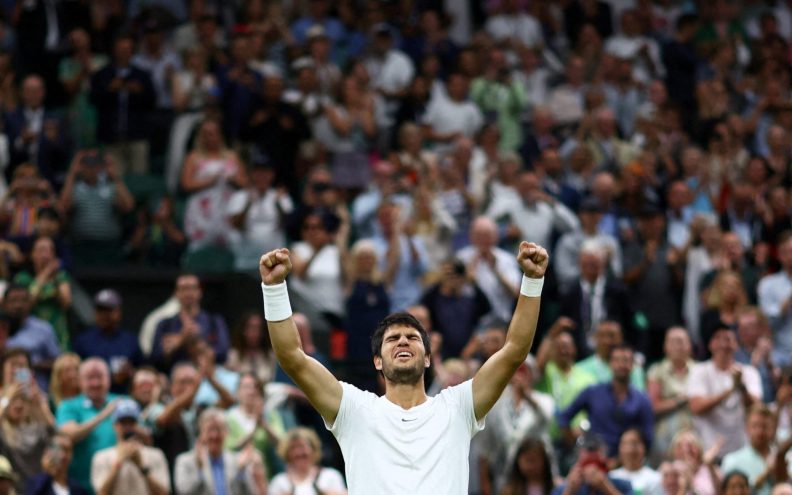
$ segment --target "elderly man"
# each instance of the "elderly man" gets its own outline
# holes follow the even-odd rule
[[[95,492],[100,495],[123,494],[137,494],[164,495],[169,492],[170,480],[167,462],[161,450],[143,445],[139,430],[138,419],[141,411],[137,403],[129,398],[119,401],[113,415],[113,427],[116,437],[116,445],[99,451],[92,459],[91,480]]]
[[[91,460],[98,451],[116,444],[116,437],[110,417],[115,409],[118,397],[110,393],[110,371],[105,361],[100,358],[89,358],[82,363],[79,370],[79,379],[81,394],[76,397],[62,401],[56,412],[56,421],[60,431],[71,439],[74,445],[73,460],[68,474],[83,487],[91,490],[90,479]]]
[[[199,436],[194,449],[179,455],[176,460],[175,473],[176,492],[203,495],[249,493],[264,493],[267,483],[261,458],[251,447],[237,453],[224,449],[224,444],[227,433],[227,427],[224,412],[215,408],[209,408],[202,413],[199,419]]]
[[[487,297],[493,311],[483,320],[506,322],[510,320],[515,301],[519,294],[520,270],[512,255],[496,246],[497,242],[497,227],[492,219],[485,217],[478,217],[472,223],[470,231],[471,245],[458,251],[456,257],[467,265],[469,273]]]

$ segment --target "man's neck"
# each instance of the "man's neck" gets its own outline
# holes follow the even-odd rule
[[[182,307],[182,311],[188,315],[192,317],[193,317],[197,316],[200,312],[200,305],[196,304],[188,307]]]
[[[733,356],[723,356],[725,355],[717,356],[712,356],[712,361],[716,368],[723,371],[730,370],[734,362]]]
[[[403,409],[408,410],[425,402],[427,398],[425,391],[423,376],[417,383],[412,385],[406,384],[395,384],[391,383],[386,380],[386,391],[385,396],[387,400],[399,406]]]
[[[626,396],[629,390],[629,381],[623,382],[614,378],[611,382],[612,388],[615,395],[620,396]]]

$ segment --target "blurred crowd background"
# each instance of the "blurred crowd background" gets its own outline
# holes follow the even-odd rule
[[[370,334],[391,311],[410,311],[432,332],[432,364],[426,382],[431,395],[469,378],[502,344],[521,285],[515,249],[521,239],[544,245],[552,255],[533,352],[514,378],[470,448],[470,494],[791,495],[787,457],[792,435],[792,1],[764,0],[0,0],[0,493],[344,494],[343,459],[325,425],[275,362],[261,310],[257,265],[263,251],[289,246],[294,266],[288,285],[303,348],[345,381],[379,394],[383,387],[371,363]]]

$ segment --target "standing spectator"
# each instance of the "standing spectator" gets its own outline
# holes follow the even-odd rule
[[[179,304],[179,310],[178,314],[160,321],[156,328],[151,358],[156,363],[163,369],[169,370],[174,363],[183,360],[187,357],[184,347],[185,340],[188,336],[195,335],[204,338],[214,350],[217,359],[221,362],[225,362],[229,346],[229,332],[224,318],[220,315],[209,313],[201,308],[201,301],[203,294],[198,276],[193,274],[186,273],[176,277],[175,294]]]
[[[700,331],[702,341],[708,342],[714,331],[719,328],[724,327],[736,330],[738,311],[747,304],[747,296],[738,273],[730,270],[721,270],[717,275],[707,293],[706,303],[707,307],[701,316]]]
[[[49,323],[53,328],[58,339],[59,346],[63,349],[70,349],[70,338],[68,326],[68,314],[72,304],[72,294],[69,274],[62,267],[61,260],[56,257],[54,241],[48,237],[40,237],[33,243],[30,255],[33,271],[20,271],[14,278],[14,283],[28,287],[33,304],[31,312],[35,316]]]
[[[8,325],[8,337],[5,343],[5,349],[19,348],[27,352],[38,383],[42,390],[47,390],[47,384],[53,361],[59,355],[60,351],[55,334],[50,324],[45,321],[30,315],[32,304],[30,293],[24,285],[12,284],[6,291],[2,306],[5,317],[5,321],[0,317],[0,328],[4,323]]]
[[[453,73],[448,76],[446,87],[448,97],[433,100],[430,104],[422,121],[425,131],[425,137],[434,143],[435,149],[439,151],[445,148],[459,137],[473,138],[485,122],[481,112],[475,104],[467,100],[469,87],[468,77],[461,73]]]
[[[221,493],[262,493],[266,490],[267,482],[262,463],[257,453],[250,447],[240,453],[234,453],[224,448],[227,429],[223,411],[211,407],[202,413],[199,420],[199,435],[194,449],[179,455],[175,465],[175,493],[205,495]]]
[[[310,31],[316,26],[321,26],[326,36],[331,41],[333,45],[342,41],[347,34],[343,25],[338,19],[329,15],[331,4],[326,0],[311,0],[308,6],[306,15],[301,16],[292,24],[291,29],[293,35],[297,43],[302,44],[306,42],[310,37]]]
[[[485,28],[488,34],[496,41],[502,43],[515,51],[520,48],[530,48],[544,44],[542,27],[536,18],[524,11],[525,7],[521,6],[519,0],[505,0],[500,3],[500,7],[494,14],[488,18]]]
[[[273,353],[268,331],[265,326],[264,320],[259,311],[245,313],[241,318],[232,334],[231,346],[225,366],[229,370],[241,374],[250,373],[263,383],[269,383],[274,375],[276,361]]]
[[[45,447],[54,431],[55,423],[46,396],[39,388],[27,368],[23,373],[15,372],[15,379],[13,383],[4,384],[2,400],[0,398],[0,453],[10,460],[16,473],[16,486],[19,493],[23,493],[27,482],[42,470],[41,458]],[[28,379],[24,380],[26,374]]]
[[[334,469],[320,466],[322,447],[320,440],[314,431],[306,428],[296,428],[287,432],[278,449],[279,455],[287,464],[285,472],[276,475],[272,480],[268,494],[273,495],[286,495],[300,493],[321,493],[327,495],[347,495],[347,490],[340,472]]]
[[[132,63],[134,52],[135,42],[131,35],[120,34],[113,43],[113,61],[94,74],[91,80],[91,101],[98,111],[97,139],[114,158],[121,168],[121,173],[147,173],[149,165],[148,129],[145,123],[146,117],[156,104],[156,94],[149,74]]]
[[[775,362],[776,354],[773,347],[772,336],[767,317],[756,306],[745,306],[738,311],[736,328],[738,341],[738,349],[735,355],[735,361],[745,364],[750,364],[757,368],[761,378],[763,391],[762,398],[763,402],[770,403],[775,399],[777,388],[783,385],[778,384],[779,368]]]
[[[760,306],[762,311],[768,318],[771,326],[776,352],[774,358],[779,366],[784,366],[792,364],[792,310],[792,258],[792,236],[788,235],[781,238],[778,245],[778,259],[781,265],[781,270],[777,273],[765,276],[760,281],[757,292]]]
[[[674,39],[666,44],[662,50],[662,61],[667,71],[665,80],[669,95],[685,112],[686,117],[692,117],[695,106],[695,100],[696,76],[700,62],[693,39],[698,28],[698,19],[695,14],[686,14],[677,18]]]
[[[683,327],[672,327],[666,331],[664,346],[664,359],[652,365],[649,369],[647,376],[647,391],[652,403],[655,420],[655,437],[653,451],[656,455],[651,457],[659,458],[665,455],[669,450],[673,438],[680,430],[692,428],[692,419],[689,408],[687,393],[688,379],[692,368],[695,363],[691,358],[692,347],[689,335]]]
[[[23,163],[15,168],[9,190],[4,195],[0,209],[0,220],[5,238],[24,250],[30,249],[41,209],[55,206],[56,198],[51,185],[46,179],[42,178],[34,165],[29,163]],[[19,260],[11,256],[11,261],[18,264]]]
[[[486,217],[478,217],[472,222],[470,230],[470,239],[471,245],[458,251],[456,256],[468,266],[468,272],[487,297],[492,308],[487,320],[509,321],[512,308],[519,291],[519,268],[513,261],[507,252],[497,247],[497,227],[493,221]]]
[[[239,138],[240,133],[245,125],[245,120],[254,104],[259,93],[262,80],[261,76],[249,66],[252,56],[252,50],[249,36],[245,34],[238,34],[232,40],[229,52],[230,56],[229,63],[217,71],[217,78],[221,96],[221,105],[224,117],[223,121],[224,133],[232,142]]]
[[[629,310],[626,303],[628,296],[626,289],[620,282],[606,275],[605,270],[607,251],[595,240],[587,240],[580,246],[579,259],[574,261],[579,267],[579,278],[561,294],[560,313],[573,321],[575,325],[576,344],[580,357],[587,357],[594,349],[594,334],[600,323],[606,320],[616,321],[623,327],[627,327]]]
[[[632,427],[639,428],[649,445],[654,436],[652,407],[648,396],[630,385],[630,378],[634,363],[634,352],[629,346],[619,345],[612,349],[608,360],[613,376],[613,381],[590,386],[579,395],[570,406],[558,413],[557,417],[559,426],[568,432],[571,420],[580,410],[588,411],[592,434],[601,435],[607,446],[608,457],[613,457],[617,454],[619,440],[623,432]]]
[[[96,145],[97,119],[97,111],[90,101],[91,79],[95,73],[107,64],[108,60],[106,55],[93,52],[89,33],[84,28],[76,28],[68,34],[71,51],[71,56],[62,59],[59,66],[59,79],[69,99],[69,119],[72,124],[70,127],[71,137],[78,150]]]
[[[80,369],[80,384],[81,394],[74,398],[62,401],[57,410],[56,417],[59,431],[69,437],[74,446],[74,457],[69,468],[69,476],[87,490],[91,490],[91,460],[96,453],[105,448],[115,445],[116,439],[112,424],[111,416],[116,407],[118,397],[110,393],[110,373],[106,362],[99,358],[90,358],[82,363]]]
[[[157,19],[151,18],[143,24],[143,38],[137,54],[132,58],[131,63],[149,73],[156,96],[156,107],[158,112],[166,112],[162,117],[167,117],[173,109],[172,88],[171,84],[175,75],[182,67],[180,57],[167,45],[165,29]]]
[[[52,366],[52,371],[48,391],[52,409],[56,410],[62,401],[73,398],[80,394],[79,368],[81,364],[81,360],[78,354],[67,352],[59,355],[55,360]]]
[[[701,341],[699,328],[701,300],[700,291],[702,278],[713,268],[713,263],[721,251],[721,231],[715,220],[708,216],[697,216],[691,226],[692,234],[691,244],[687,251],[685,267],[685,282],[683,294],[683,317],[694,344],[698,347]],[[700,230],[700,234],[696,233]]]
[[[15,166],[25,162],[34,164],[41,175],[54,184],[61,184],[64,171],[60,168],[66,162],[68,150],[64,127],[61,121],[44,107],[46,92],[44,79],[37,75],[29,75],[22,81],[21,94],[21,105],[4,116],[4,131],[8,136],[11,147],[11,165]]]
[[[231,247],[235,254],[235,269],[239,271],[257,270],[261,252],[266,249],[274,249],[285,244],[285,219],[294,209],[292,198],[284,188],[274,188],[276,176],[272,165],[262,156],[255,158],[250,171],[250,184],[248,188],[238,191],[232,195],[228,203],[226,213],[229,217],[229,221],[234,230],[231,239]]]
[[[111,156],[96,150],[79,151],[74,158],[60,196],[60,204],[62,211],[70,214],[70,228],[75,259],[75,264],[83,266],[90,265],[116,265],[121,259],[122,226],[119,216],[130,212],[134,207],[134,199],[122,180],[117,164]]]
[[[129,398],[119,401],[112,415],[115,435],[115,445],[96,452],[91,461],[91,484],[95,492],[100,495],[130,494],[163,495],[169,494],[170,480],[167,462],[161,450],[143,445],[140,437],[138,420],[140,409],[137,403]]]
[[[721,437],[725,438],[718,454],[724,455],[739,449],[745,444],[744,418],[746,413],[754,402],[761,399],[761,380],[758,373],[754,367],[736,363],[734,357],[737,350],[737,339],[732,329],[720,328],[714,332],[709,342],[709,349],[712,355],[710,360],[695,364],[691,370],[688,380],[687,394],[696,429],[701,434],[704,445],[712,445]]]
[[[618,322],[611,320],[602,320],[595,328],[592,335],[593,353],[586,358],[579,361],[576,366],[593,376],[597,384],[611,381],[613,377],[611,364],[609,359],[613,349],[623,345],[623,329]],[[630,384],[638,390],[645,391],[645,376],[641,361],[636,361],[630,372]]]
[[[774,468],[771,462],[773,455],[774,448],[776,416],[769,407],[760,403],[756,403],[747,411],[745,430],[749,439],[745,446],[724,456],[721,466],[723,472],[728,473],[735,471],[741,472],[748,477],[753,493],[759,495],[769,495],[772,487],[772,472]]]
[[[372,28],[371,54],[366,58],[366,67],[371,77],[372,88],[378,91],[387,99],[395,103],[395,99],[403,97],[415,73],[415,67],[409,57],[403,52],[394,47],[394,34],[389,26],[384,23],[379,23]],[[396,107],[391,106],[390,112],[391,116]]]
[[[648,447],[641,431],[636,428],[631,428],[623,432],[619,441],[618,456],[621,466],[616,469],[610,471],[610,475],[630,482],[634,492],[649,495],[663,495],[661,484],[661,478],[658,472],[646,465],[646,458]]]
[[[88,491],[69,477],[68,473],[73,454],[73,444],[68,436],[59,433],[54,435],[44,451],[41,460],[42,472],[30,480],[24,492],[28,495],[59,495],[65,493],[72,495],[89,495]]]
[[[142,364],[142,356],[137,337],[132,333],[120,328],[122,320],[122,298],[114,289],[103,289],[94,296],[95,318],[95,324],[81,332],[74,340],[73,350],[82,358],[100,357],[108,363],[111,373],[111,392],[122,393],[129,389],[135,368]]]
[[[248,183],[245,170],[236,153],[227,147],[224,141],[219,123],[212,120],[206,120],[200,126],[193,151],[187,156],[181,175],[181,189],[189,194],[184,223],[186,233],[190,242],[189,250],[194,250],[207,246],[218,245],[223,246],[227,244],[231,230],[225,210],[235,188],[243,187]]]
[[[177,223],[174,199],[166,195],[152,202],[150,206],[145,206],[138,211],[136,227],[129,240],[132,256],[152,266],[167,266],[174,267],[180,264],[187,238],[181,228]]]

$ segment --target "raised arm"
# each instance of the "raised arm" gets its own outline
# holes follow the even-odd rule
[[[340,406],[342,395],[342,387],[336,378],[321,364],[303,351],[298,332],[292,317],[285,280],[292,268],[288,249],[273,250],[260,258],[260,271],[264,296],[265,315],[274,352],[280,365],[306,395],[311,403],[328,423],[334,423]]]
[[[540,306],[541,284],[550,258],[545,249],[535,244],[523,241],[520,246],[517,259],[524,273],[523,284],[515,312],[510,323],[504,346],[485,362],[473,378],[473,392],[474,410],[477,421],[482,419],[492,407],[517,369],[524,361],[530,350],[536,329]]]

